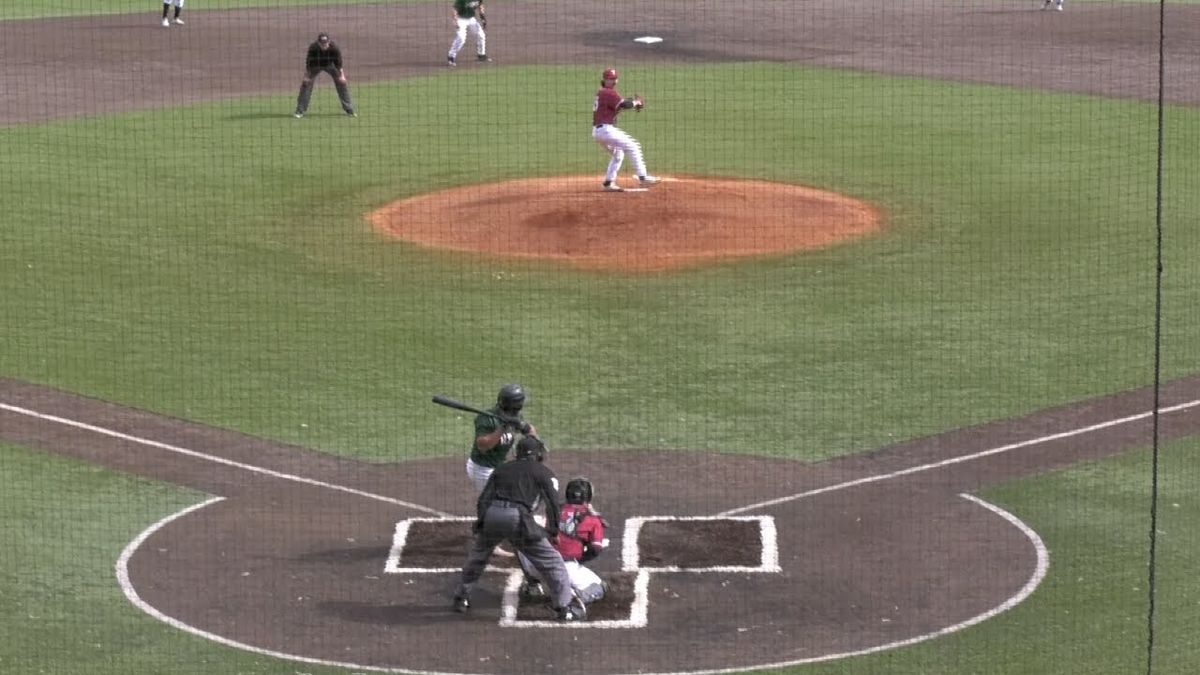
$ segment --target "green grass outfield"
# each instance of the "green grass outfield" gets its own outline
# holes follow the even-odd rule
[[[161,10],[161,0],[97,0],[93,2],[88,0],[10,0],[0,6],[0,20],[7,20],[73,16],[86,16],[120,14],[152,14]],[[402,4],[434,3],[442,0],[357,0],[350,2],[343,0],[187,0],[183,9],[189,14],[196,11],[232,9],[285,8],[304,6]],[[450,1],[446,0],[445,5],[450,6]]]
[[[0,130],[9,161],[21,174],[0,197],[7,224],[0,232],[0,313],[5,319],[0,372],[182,417],[377,462],[462,451],[468,424],[428,401],[435,392],[487,404],[503,381],[522,380],[534,394],[529,413],[554,448],[696,448],[820,459],[1146,384],[1152,380],[1155,116],[1151,105],[762,65],[626,71],[629,84],[653,96],[655,107],[625,124],[644,143],[655,172],[745,176],[820,186],[873,202],[888,214],[887,231],[870,240],[821,252],[656,276],[583,273],[551,265],[433,252],[382,238],[365,224],[361,214],[396,198],[445,187],[536,175],[601,173],[606,159],[589,137],[587,119],[594,83],[587,69],[507,69],[359,88],[360,120],[342,117],[327,81],[318,89],[312,117],[295,121],[287,96]],[[1198,279],[1200,173],[1188,169],[1200,136],[1200,112],[1171,108],[1167,182],[1166,376],[1200,371]],[[475,112],[534,83],[545,93],[537,108],[501,111],[480,130]],[[697,107],[689,95],[718,89],[724,94]]]
[[[11,0],[0,6],[0,20],[115,14],[137,14],[151,12],[160,8],[155,1],[132,0]],[[190,4],[185,4],[185,12],[212,10],[274,8],[313,6],[438,3],[450,6],[450,0],[190,0]],[[973,0],[977,4],[991,6],[1003,6],[1018,9],[1034,6],[1041,0]],[[1110,0],[1067,0],[1068,5],[1087,4],[1119,5],[1124,4],[1158,4],[1157,0],[1123,0],[1117,3]],[[1200,3],[1200,0],[1169,0],[1168,6]],[[527,0],[504,0],[503,5]]]
[[[0,6],[0,20],[39,18],[48,17],[143,13],[157,8],[157,4],[136,0],[13,0]],[[191,4],[184,4],[187,12],[224,9],[239,9],[334,5],[407,4],[439,2],[448,6],[451,0],[208,0],[191,0]],[[1026,5],[1033,6],[1040,0],[974,0],[979,4],[994,6],[1001,5],[1018,9]],[[1124,0],[1118,3],[1111,0],[1068,0],[1068,5],[1085,4],[1157,4],[1157,0]],[[1168,5],[1197,4],[1200,0],[1169,0]],[[505,0],[505,4],[522,0]]]
[[[0,464],[8,491],[0,506],[0,529],[24,534],[7,537],[0,576],[0,615],[5,617],[5,640],[0,643],[0,671],[11,673],[86,673],[90,675],[125,675],[133,673],[276,675],[352,673],[249,654],[187,635],[143,614],[125,599],[115,581],[114,564],[125,544],[155,521],[199,500],[197,495],[48,455],[0,445]],[[891,652],[775,671],[816,675],[872,675],[880,673],[1077,674],[1145,672],[1148,597],[1146,544],[1149,530],[1149,452],[1141,452],[1011,484],[981,495],[1022,518],[1041,535],[1050,551],[1050,572],[1038,590],[1021,605],[991,620],[949,636]],[[1200,617],[1200,590],[1194,572],[1200,562],[1200,508],[1194,488],[1199,441],[1167,445],[1162,466],[1155,666],[1159,675],[1190,675],[1200,663],[1200,647],[1193,630]]]

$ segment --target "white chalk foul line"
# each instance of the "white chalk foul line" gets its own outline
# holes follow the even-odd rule
[[[1049,435],[1043,436],[982,451],[908,468],[893,472],[869,476],[756,503],[724,511],[716,515],[725,516],[739,514],[822,494],[936,469],[1053,441],[1076,436],[1141,420],[1153,416],[1153,410]],[[1200,399],[1159,409],[1160,414],[1167,414],[1186,410],[1200,405]]]
[[[419,511],[441,517],[451,517],[451,514],[417,504],[335,484],[255,466],[169,444],[124,433],[98,426],[7,404],[0,403],[0,409],[46,421],[76,428],[102,435],[198,459],[244,470],[282,480],[324,488]]]

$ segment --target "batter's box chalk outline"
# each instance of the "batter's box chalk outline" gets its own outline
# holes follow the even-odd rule
[[[649,591],[650,571],[642,571],[637,574],[634,581],[634,598],[630,606],[630,614],[628,619],[587,620],[576,622],[568,622],[541,620],[519,620],[517,616],[519,603],[519,590],[523,580],[523,573],[518,570],[510,572],[503,595],[502,604],[502,615],[498,625],[503,627],[518,628],[577,628],[610,629],[641,628],[646,626],[648,619]]]
[[[653,516],[649,517],[633,517],[626,520],[623,536],[622,557],[622,570],[626,572],[635,572],[646,571],[658,573],[666,572],[707,573],[716,572],[739,573],[779,573],[781,569],[779,563],[779,552],[775,522],[773,516]],[[725,521],[758,522],[761,544],[761,555],[759,565],[753,566],[736,565],[701,567],[655,566],[641,566],[640,559],[639,536],[644,524],[650,522],[673,522],[676,521]]]
[[[458,517],[417,517],[405,519],[397,522],[394,533],[392,545],[384,569],[385,573],[392,574],[432,574],[455,573],[461,572],[461,567],[406,567],[401,564],[403,553],[413,523],[433,523],[474,522],[475,518],[467,516]],[[496,567],[488,565],[484,572],[508,572],[509,568]]]

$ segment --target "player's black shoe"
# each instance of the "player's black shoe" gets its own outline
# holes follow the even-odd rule
[[[547,599],[547,594],[541,582],[535,579],[529,579],[522,583],[519,592],[520,599],[525,602],[535,602]]]
[[[574,605],[557,609],[557,620],[563,622],[576,622],[586,620],[586,610],[582,610]]]
[[[469,611],[470,603],[468,598],[460,596],[455,596],[453,603],[453,607],[454,611],[461,614],[465,614]]]

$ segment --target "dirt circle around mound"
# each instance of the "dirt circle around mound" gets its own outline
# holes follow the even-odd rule
[[[584,269],[629,272],[657,272],[705,265],[729,260],[783,255],[822,248],[874,233],[882,227],[882,212],[868,204],[839,194],[798,185],[762,181],[703,177],[667,177],[660,185],[636,190],[631,183],[624,192],[604,192],[595,176],[532,179],[463,187],[420,195],[389,204],[367,215],[373,226],[388,235],[429,248],[520,258],[550,260]]]

